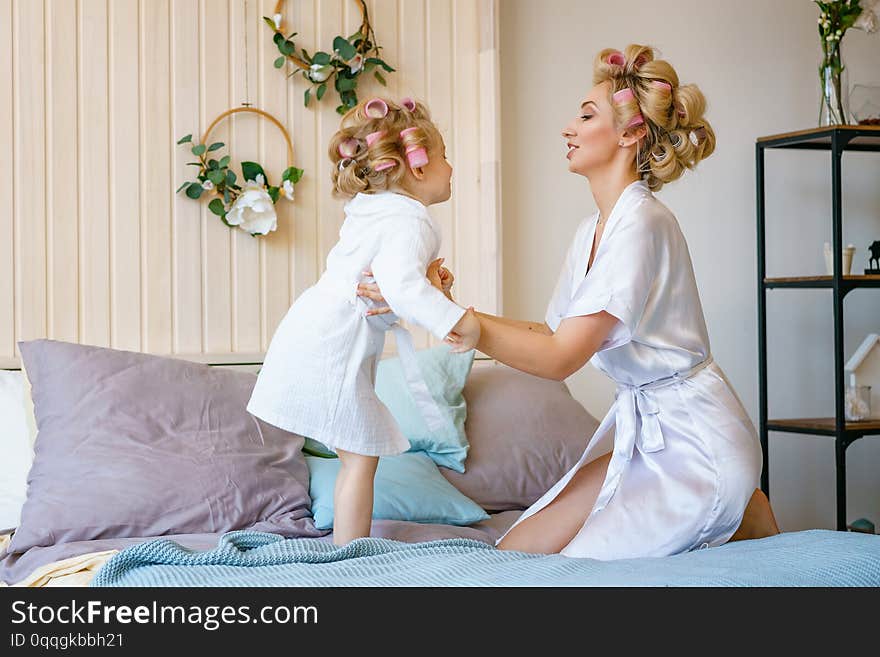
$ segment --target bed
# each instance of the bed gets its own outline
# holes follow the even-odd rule
[[[26,364],[24,416],[31,401],[39,433],[27,471],[27,492],[14,533],[0,531],[0,584],[12,586],[870,586],[880,586],[880,536],[817,529],[728,544],[664,558],[603,561],[500,551],[493,544],[528,505],[574,463],[598,423],[570,395],[562,383],[544,381],[491,363],[449,365],[441,351],[431,356],[439,376],[459,383],[443,394],[450,407],[450,436],[428,436],[424,452],[444,452],[443,441],[468,440],[466,468],[432,466],[435,488],[428,497],[448,502],[441,512],[407,506],[417,482],[388,493],[382,517],[374,520],[371,536],[338,549],[328,528],[318,521],[316,479],[299,442],[260,424],[256,429],[243,410],[254,374],[162,357],[46,340],[19,343]],[[399,400],[382,398],[393,412],[403,413]],[[19,454],[8,442],[2,446],[6,455]],[[377,474],[377,508],[383,485]]]

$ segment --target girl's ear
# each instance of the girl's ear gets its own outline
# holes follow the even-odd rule
[[[420,181],[424,180],[425,174],[423,167],[416,167],[414,168],[410,168],[410,170],[416,179]]]

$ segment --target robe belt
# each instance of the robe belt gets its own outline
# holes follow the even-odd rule
[[[593,510],[599,510],[606,505],[614,494],[627,464],[631,459],[635,448],[644,454],[662,451],[665,447],[659,416],[660,410],[656,400],[650,391],[676,384],[691,377],[712,363],[713,359],[711,355],[703,361],[689,370],[640,385],[618,383],[613,410],[615,414],[615,436],[612,457],[608,464],[606,479],[611,485],[603,487]]]
[[[394,333],[402,370],[410,392],[429,430],[435,433],[448,430],[449,424],[430,391],[421,372],[411,333],[399,323],[399,318],[393,312],[363,317],[374,330],[390,331]],[[367,309],[374,307],[363,297],[357,295],[357,282],[353,283],[332,277],[325,273],[317,283],[318,288],[334,293],[359,308],[361,314],[365,315]],[[367,283],[375,282],[372,277],[364,277],[363,281]]]

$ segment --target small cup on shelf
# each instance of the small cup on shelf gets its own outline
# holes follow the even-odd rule
[[[842,249],[842,275],[849,275],[851,272],[852,262],[856,249],[854,245],[850,244]],[[830,243],[825,242],[824,247],[824,255],[827,275],[833,275],[833,264],[832,251]]]

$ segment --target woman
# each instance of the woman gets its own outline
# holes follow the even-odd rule
[[[603,50],[594,61],[594,86],[583,100],[578,116],[562,131],[568,147],[569,170],[587,177],[599,211],[580,225],[565,261],[544,324],[516,321],[479,313],[482,333],[477,349],[503,363],[538,376],[562,381],[590,361],[618,383],[615,402],[588,444],[579,462],[517,520],[498,542],[498,548],[604,559],[665,556],[743,538],[753,538],[779,533],[766,497],[756,488],[761,470],[761,451],[753,425],[721,369],[713,361],[689,252],[674,215],[651,194],[714,152],[715,136],[704,116],[705,98],[695,85],[681,85],[671,64],[655,59],[650,47],[631,45],[625,51]],[[616,431],[612,453],[599,455],[596,447],[612,428]],[[359,293],[378,300],[382,293],[368,284]],[[456,348],[457,336],[446,338]]]

